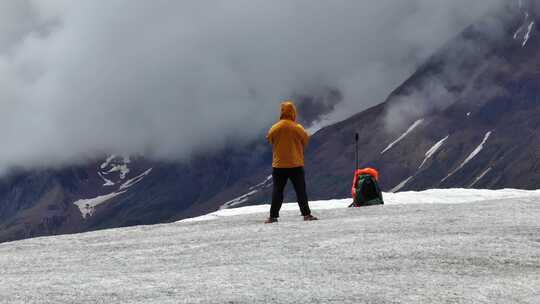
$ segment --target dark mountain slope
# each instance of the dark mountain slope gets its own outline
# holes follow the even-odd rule
[[[116,227],[159,223],[202,214],[215,210],[224,200],[224,195],[234,196],[250,187],[248,182],[239,182],[241,178],[253,174],[253,168],[261,168],[271,156],[269,148],[265,145],[252,144],[244,149],[227,149],[215,155],[200,156],[187,163],[168,163],[150,162],[141,158],[126,158],[113,155],[106,160],[92,162],[86,165],[61,169],[18,171],[0,180],[0,242],[36,236],[77,232]]]

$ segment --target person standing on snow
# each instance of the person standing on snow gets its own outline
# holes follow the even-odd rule
[[[311,215],[306,190],[304,170],[304,148],[308,145],[309,136],[301,125],[296,122],[296,110],[293,103],[289,100],[285,100],[281,105],[281,109],[280,120],[270,128],[267,137],[268,142],[272,145],[273,155],[272,168],[273,192],[270,212],[270,216],[264,223],[274,223],[278,221],[279,213],[281,207],[284,199],[283,192],[288,179],[290,179],[294,187],[301,213],[305,221],[317,220],[317,218]]]

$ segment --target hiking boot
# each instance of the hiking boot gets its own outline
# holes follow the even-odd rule
[[[318,220],[318,218],[312,215],[306,215],[308,216],[304,216],[304,221],[311,221]]]
[[[275,223],[279,221],[277,220],[279,219],[270,217],[266,219],[264,223],[267,224]]]

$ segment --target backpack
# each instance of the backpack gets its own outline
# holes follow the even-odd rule
[[[353,181],[352,189],[351,189],[353,201],[349,207],[359,207],[366,206],[379,205],[384,204],[382,193],[378,184],[378,173],[375,169],[367,168],[365,169],[360,169],[356,170]]]

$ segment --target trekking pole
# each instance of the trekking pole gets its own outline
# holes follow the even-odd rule
[[[353,181],[352,190],[351,189],[352,192],[353,202],[348,206],[349,208],[354,206],[355,202],[356,189],[357,183],[357,175],[359,164],[358,146],[359,136],[359,135],[356,131],[355,136],[355,168]]]
[[[359,134],[357,133],[355,133],[355,137],[356,151],[356,155],[355,153],[356,159],[356,163],[355,172],[357,171],[359,166],[359,161],[358,148]]]

